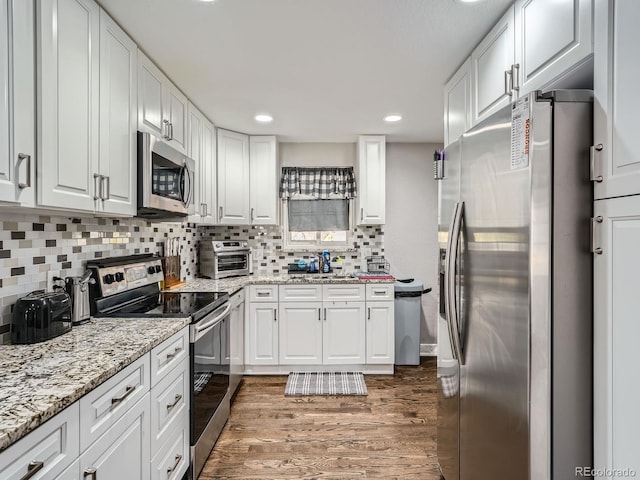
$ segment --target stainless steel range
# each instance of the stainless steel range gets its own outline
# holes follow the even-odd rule
[[[96,281],[91,296],[92,311],[95,317],[190,317],[190,371],[191,375],[190,426],[191,464],[188,478],[195,479],[199,475],[229,416],[230,408],[229,374],[230,307],[228,292],[160,292],[159,282],[163,277],[160,258],[149,255],[126,256],[94,260],[87,265]]]

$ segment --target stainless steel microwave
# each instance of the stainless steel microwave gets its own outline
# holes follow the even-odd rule
[[[195,164],[194,160],[181,153],[158,138],[146,132],[138,132],[137,136],[138,148],[138,183],[137,196],[138,204],[137,215],[141,217],[154,218],[163,218],[181,216],[186,216],[189,211],[189,206],[194,202],[195,176]]]

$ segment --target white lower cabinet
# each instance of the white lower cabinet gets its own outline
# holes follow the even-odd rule
[[[279,358],[280,364],[321,364],[323,356],[323,339],[322,335],[323,327],[321,318],[322,308],[322,302],[288,302],[279,304],[280,319],[279,334]]]
[[[142,399],[131,408],[106,432],[87,449],[80,457],[80,467],[83,478],[100,479],[125,479],[129,480],[148,479],[150,475],[149,418],[149,392]]]
[[[394,305],[394,301],[375,301],[371,302],[367,302],[366,323],[366,363],[371,364],[391,364],[395,362],[395,340]]]
[[[300,366],[302,370],[316,367],[321,370],[359,366],[371,373],[393,373],[394,353],[394,315],[393,286],[386,284],[330,284],[283,284],[276,288],[272,285],[252,285],[249,291],[249,311],[246,324],[246,373],[284,373],[293,366]]]
[[[188,410],[181,415],[180,421],[176,424],[174,429],[170,432],[166,441],[160,448],[151,463],[151,480],[180,480],[188,468],[190,463],[189,448],[189,433]]]
[[[322,332],[322,343],[323,349],[322,364],[365,364],[365,302],[336,301],[323,303],[324,317]]]
[[[4,480],[20,480],[24,478],[42,479],[49,478],[55,478],[60,474],[78,457],[79,451],[79,409],[78,402],[76,402],[0,454],[0,478]],[[29,476],[29,472],[33,472],[33,476]]]
[[[247,324],[245,351],[246,355],[245,360],[247,365],[278,365],[279,360],[278,349],[278,302],[251,303],[249,309],[249,315]]]

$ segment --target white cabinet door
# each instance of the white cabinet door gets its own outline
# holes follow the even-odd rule
[[[101,188],[100,194],[103,201],[100,207],[100,211],[121,215],[135,215],[137,207],[136,188],[137,140],[137,46],[126,34],[102,9],[100,15],[100,140],[99,169]]]
[[[322,341],[323,364],[364,364],[366,356],[365,339],[365,302],[344,302],[336,301],[334,302],[323,302],[324,323],[322,331],[323,343]]]
[[[385,210],[386,144],[384,136],[360,136],[358,140],[358,172],[357,225],[381,225],[385,223]]]
[[[515,62],[518,66],[519,74],[518,83],[520,95],[539,89],[545,89],[552,82],[580,64],[590,59],[593,51],[592,34],[592,0],[518,0],[515,4]]]
[[[213,225],[217,223],[216,210],[217,177],[216,164],[216,138],[214,125],[205,119],[202,125],[202,161],[204,168],[204,175],[200,180],[201,192],[200,199],[203,209],[200,211],[202,224]]]
[[[100,8],[93,0],[42,0],[39,4],[39,19],[38,120],[39,129],[38,182],[38,200],[41,205],[77,210],[94,211],[99,200],[98,193],[99,115],[99,58]]]
[[[163,84],[166,80],[164,74],[157,68],[153,62],[140,51],[138,51],[138,130],[145,131],[154,134],[158,137],[165,137],[167,128],[166,123],[163,123]]]
[[[395,344],[394,337],[395,333],[394,316],[394,301],[386,301],[384,302],[367,302],[366,338],[366,362],[369,364],[393,364],[395,361]]]
[[[280,315],[279,339],[280,365],[292,364],[296,365],[309,364],[321,364],[323,355],[323,329],[321,317],[322,305],[319,301],[307,303],[301,302],[280,303],[279,309]]]
[[[251,303],[249,309],[249,314],[246,335],[246,364],[251,365],[277,365],[279,360],[278,351],[278,303]]]
[[[472,96],[472,125],[476,124],[493,113],[511,102],[512,98],[511,80],[506,72],[510,72],[514,63],[514,9],[512,6],[471,54]]]
[[[246,135],[217,128],[218,197],[218,223],[224,225],[248,225],[250,221],[249,192],[249,137]]]
[[[445,113],[444,124],[444,146],[456,140],[467,130],[471,127],[471,60],[469,57],[447,83],[444,90],[444,109]]]
[[[187,121],[188,101],[186,96],[181,92],[165,77],[165,81],[163,84],[163,120],[168,122],[168,132],[166,140],[171,146],[182,153],[186,154],[187,148]]]
[[[594,254],[594,469],[626,469],[640,471],[640,460],[637,449],[637,433],[640,426],[637,404],[640,386],[637,380],[637,340],[640,336],[640,324],[638,320],[640,301],[638,290],[640,283],[640,257],[637,252],[640,241],[640,196],[595,201],[595,215],[604,221],[595,228],[595,246],[602,249],[602,255]]]
[[[230,312],[230,316],[229,320],[230,326],[230,394],[234,395],[240,383],[244,370],[244,343],[245,305],[245,295],[243,291],[234,295],[231,299],[233,306]]]
[[[275,136],[250,136],[250,155],[250,220],[252,225],[276,225],[278,221],[278,172],[277,141]]]
[[[204,115],[189,101],[187,118],[188,128],[187,156],[194,160],[197,181],[194,187],[194,199],[189,209],[189,221],[195,223],[201,223],[201,216],[204,212],[203,186],[206,182],[207,169],[204,163],[202,150],[203,146],[202,135],[202,127],[205,120]]]
[[[637,147],[637,113],[640,109],[640,100],[637,94],[637,88],[640,81],[640,65],[637,46],[640,41],[640,31],[637,26],[640,15],[640,2],[632,0],[597,0],[595,4],[594,103],[594,145],[602,145],[602,151],[596,152],[594,176],[602,176],[602,182],[595,182],[594,193],[596,199],[615,197],[640,193],[640,153]]]
[[[103,435],[90,446],[80,457],[80,466],[83,478],[92,477],[90,472],[95,471],[95,478],[102,479],[148,480],[150,478],[149,413],[150,406],[149,399],[150,394],[148,393],[137,403]]]
[[[0,3],[0,92],[4,92],[0,97],[0,201],[16,202],[24,206],[33,206],[35,202],[35,108],[34,9],[34,0],[17,1],[3,0]]]

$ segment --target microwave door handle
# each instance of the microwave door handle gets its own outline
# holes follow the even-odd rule
[[[194,188],[195,176],[185,163],[185,168],[187,175],[187,177],[189,182],[189,186],[186,206],[190,205],[194,199]]]

